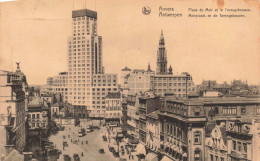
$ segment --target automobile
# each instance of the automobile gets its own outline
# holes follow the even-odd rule
[[[114,147],[109,147],[109,151],[111,152],[114,151]]]
[[[116,152],[113,153],[114,157],[119,157],[119,152],[114,151]]]
[[[80,161],[80,158],[78,154],[74,154],[73,157],[74,161]]]
[[[68,147],[68,145],[67,141],[63,141],[63,145],[64,147]]]
[[[93,131],[93,129],[91,128],[87,128],[86,132],[89,133]]]
[[[127,161],[127,159],[125,158],[120,158],[119,161]]]
[[[64,157],[64,161],[71,161],[71,157],[68,155],[63,155]]]
[[[99,152],[100,153],[102,154],[105,153],[104,149],[100,149]]]
[[[107,138],[105,137],[104,136],[103,141],[107,141]]]

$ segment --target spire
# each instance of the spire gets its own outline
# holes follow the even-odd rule
[[[17,70],[20,70],[20,65],[19,67],[20,63],[21,62],[16,62],[17,66]]]
[[[148,72],[152,72],[150,65],[150,63],[148,63],[147,73]]]
[[[161,33],[159,42],[159,46],[157,52],[157,63],[156,74],[166,74],[168,73],[167,62],[167,55],[165,47],[165,44],[163,32],[161,29]]]
[[[160,41],[159,40],[159,45],[165,45],[164,39],[163,30],[161,30]]]
[[[169,73],[167,74],[173,74],[172,70],[172,66],[170,65],[169,69]]]

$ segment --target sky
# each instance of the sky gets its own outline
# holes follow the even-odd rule
[[[260,9],[258,0],[199,0],[196,1],[188,0],[97,0],[18,0],[20,1],[0,2],[0,70],[16,71],[16,62],[20,62],[21,70],[26,74],[29,85],[42,84],[46,84],[47,77],[55,76],[60,72],[67,71],[67,43],[68,37],[72,35],[72,10],[82,9],[85,8],[98,11],[98,35],[103,36],[103,64],[106,73],[120,73],[121,69],[127,66],[132,69],[146,69],[149,62],[153,71],[156,70],[156,59],[158,46],[161,30],[163,30],[166,45],[168,64],[172,66],[174,74],[180,74],[185,71],[192,75],[195,84],[199,84],[204,80],[216,80],[219,84],[226,80],[229,84],[233,79],[247,80],[249,84],[258,84],[260,81],[260,32],[259,28],[260,24]],[[223,18],[219,17],[215,18],[188,18],[189,8],[198,9],[212,8],[213,9],[235,9],[239,8],[244,9],[250,9],[250,12],[240,13],[234,14],[245,14],[245,17],[239,18]],[[182,17],[177,18],[167,17],[159,17],[159,6],[166,8],[174,8],[174,12],[169,13],[181,13]],[[142,8],[147,5],[151,10],[150,15],[143,15]],[[225,12],[222,14],[231,14],[235,12]],[[224,3],[218,4],[221,1]],[[200,14],[195,12],[193,14]]]

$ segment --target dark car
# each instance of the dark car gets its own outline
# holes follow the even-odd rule
[[[103,137],[103,141],[107,141],[107,140],[106,136],[104,139]]]
[[[115,157],[119,157],[119,152],[115,152],[115,150],[113,154],[114,156]]]
[[[74,154],[73,157],[74,161],[80,161],[80,158],[78,154]]]
[[[111,152],[114,151],[114,147],[109,147],[109,151]]]
[[[105,153],[104,149],[100,149],[99,152],[100,153],[102,154]]]
[[[126,161],[128,160],[124,158],[120,158],[119,161]]]
[[[71,161],[71,157],[68,155],[63,155],[64,157],[64,161]]]
[[[68,145],[67,141],[63,141],[63,147],[68,147]]]

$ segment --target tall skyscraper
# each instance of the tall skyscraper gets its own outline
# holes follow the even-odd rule
[[[164,38],[163,31],[161,31],[160,39],[159,41],[159,45],[157,53],[157,65],[156,74],[167,74],[167,55],[165,47],[165,43]]]
[[[73,104],[76,109],[84,111],[88,111],[89,116],[96,117],[102,117],[105,113],[105,95],[110,91],[116,92],[118,90],[117,83],[117,75],[104,75],[104,68],[102,64],[103,60],[102,47],[102,37],[97,35],[97,12],[86,9],[72,11],[73,25],[72,37],[69,38],[68,45],[68,102]],[[97,91],[102,91],[105,93],[94,93]],[[87,117],[85,115],[80,117]],[[100,97],[97,95],[100,94]],[[103,107],[100,109],[98,108]]]

